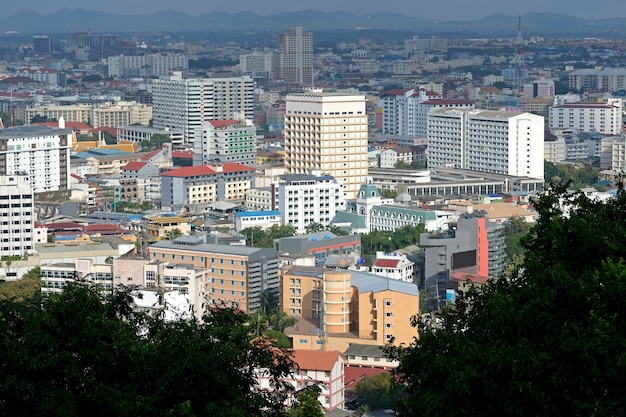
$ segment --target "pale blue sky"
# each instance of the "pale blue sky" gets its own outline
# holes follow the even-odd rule
[[[397,12],[414,16],[444,20],[475,19],[495,13],[503,13],[511,15],[525,14],[531,12],[553,12],[588,18],[626,17],[626,0],[606,0],[599,2],[584,0],[557,1],[553,0],[526,0],[522,1],[492,0],[439,0],[435,1],[405,0],[317,0],[313,1],[295,0],[175,0],[101,0],[97,2],[86,0],[24,0],[16,1],[6,0],[0,10],[0,18],[5,18],[21,10],[30,9],[45,14],[64,8],[79,8],[125,14],[135,14],[168,10],[176,10],[195,15],[205,12],[228,12],[249,11],[260,14],[271,14],[283,11],[317,10],[328,11],[349,11],[358,15],[380,12]]]

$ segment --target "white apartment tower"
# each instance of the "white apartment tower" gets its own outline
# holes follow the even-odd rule
[[[368,143],[368,125],[365,96],[318,92],[302,93],[286,96],[285,127],[285,165],[288,174],[309,174],[316,172],[334,177],[343,186],[344,198],[353,199],[360,187],[365,181],[368,171],[367,147]]]
[[[249,76],[226,78],[182,78],[182,72],[174,72],[168,76],[163,76],[153,82],[153,124],[155,128],[175,130],[182,130],[185,142],[193,141],[195,130],[201,128],[206,121],[213,120],[227,120],[241,117],[252,120],[254,111],[254,82]]]
[[[588,102],[583,102],[567,103],[549,108],[549,125],[550,129],[560,129],[571,130],[579,132],[596,132],[609,135],[617,135],[622,133],[623,117],[622,106],[623,104],[621,99],[610,99],[606,103]]]
[[[194,140],[194,156],[193,165],[219,164],[233,162],[246,165],[256,164],[256,129],[251,120],[216,120],[206,122],[201,129],[196,130]]]
[[[61,117],[59,122],[60,128],[50,128],[43,126],[23,126],[4,129],[0,129],[0,175],[15,175],[24,173],[28,176],[32,190],[34,193],[48,192],[68,189],[69,179],[70,150],[72,139],[72,131],[64,128],[65,123]]]
[[[313,47],[312,32],[304,33],[301,27],[296,27],[290,33],[281,35],[279,41],[280,51],[277,55],[277,78],[281,79],[289,83],[296,83],[305,86],[313,87]]]
[[[544,118],[530,113],[463,109],[454,110],[446,109],[438,109],[429,113],[428,122],[429,131],[428,156],[428,168],[450,167],[508,175],[535,178],[543,178],[544,166]]]
[[[307,226],[311,223],[319,223],[325,226],[329,225],[337,212],[345,209],[342,186],[330,176],[321,176],[301,174],[287,174],[280,177],[278,196],[279,210],[283,217],[283,224],[292,226],[300,233],[305,233]]]
[[[34,194],[29,180],[28,175],[16,174],[18,175],[0,175],[0,253],[4,256],[20,256],[34,252],[34,223],[35,219],[34,210]]]

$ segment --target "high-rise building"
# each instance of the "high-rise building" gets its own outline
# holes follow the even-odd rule
[[[550,129],[566,130],[572,130],[578,132],[594,132],[612,135],[618,135],[622,133],[623,125],[623,116],[622,109],[623,103],[621,99],[613,98],[604,103],[588,102],[582,102],[568,103],[554,106],[549,109],[549,125]]]
[[[36,54],[43,54],[43,55],[52,53],[52,39],[47,35],[33,35],[33,49]]]
[[[343,185],[344,198],[349,199],[355,198],[357,191],[365,181],[368,171],[367,147],[368,141],[368,123],[366,111],[366,101],[364,95],[349,95],[319,92],[288,95],[286,99],[285,128],[285,162],[287,174],[311,174],[315,172],[330,176]]]
[[[19,174],[15,175],[0,175],[0,253],[4,256],[20,256],[34,252],[34,236],[35,214],[33,205],[34,203],[34,196],[29,179],[28,175],[24,174]]]
[[[195,132],[194,143],[194,165],[215,164],[233,162],[246,165],[250,165],[256,163],[256,129],[253,123],[249,120],[212,120],[203,124],[203,126]]]
[[[284,224],[293,226],[300,233],[304,233],[308,225],[312,223],[318,223],[328,227],[336,212],[345,209],[345,202],[343,198],[342,186],[330,176],[318,176],[302,174],[281,175],[281,181],[279,185],[279,205]]]
[[[51,128],[43,126],[23,126],[4,129],[0,129],[0,175],[16,175],[24,173],[28,176],[31,188],[35,193],[48,192],[68,189],[70,169],[69,171],[70,157],[69,152],[72,140],[72,131],[64,128],[65,123],[60,119],[61,128]]]
[[[313,86],[313,38],[310,32],[304,33],[301,27],[296,27],[290,33],[281,35],[279,41],[280,51],[277,55],[277,78],[281,79],[289,83],[294,83],[306,86]]]
[[[188,70],[188,63],[189,59],[187,55],[179,54],[147,54],[145,55],[120,55],[108,57],[106,60],[109,77],[157,77],[162,75],[166,75],[173,70],[184,71]]]
[[[428,168],[449,167],[531,178],[543,178],[544,168],[544,117],[528,113],[484,110],[459,109],[438,109],[430,112],[428,116]]]
[[[228,78],[183,78],[182,73],[175,70],[171,75],[161,77],[153,83],[153,124],[155,128],[175,130],[182,130],[185,142],[192,142],[196,129],[200,129],[207,120],[227,120],[244,118],[253,121],[254,113],[254,81],[248,76]]]

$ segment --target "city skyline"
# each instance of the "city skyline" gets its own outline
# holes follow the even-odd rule
[[[450,0],[428,4],[411,2],[404,0],[391,0],[383,4],[372,2],[365,3],[351,0],[338,3],[327,0],[320,0],[313,5],[303,1],[280,1],[259,3],[249,0],[240,0],[212,5],[193,0],[183,0],[173,3],[162,0],[147,2],[142,1],[129,3],[121,0],[111,0],[105,3],[89,4],[76,0],[63,0],[52,3],[41,0],[28,0],[17,3],[10,3],[4,6],[0,15],[0,19],[6,18],[26,9],[42,14],[54,13],[65,8],[105,12],[123,15],[136,14],[147,14],[172,10],[193,15],[215,12],[237,13],[247,11],[261,15],[308,10],[331,12],[350,12],[357,15],[363,15],[379,13],[397,13],[438,20],[468,20],[479,19],[497,13],[512,15],[532,13],[560,13],[572,16],[596,19],[605,18],[626,17],[626,4],[617,0],[609,0],[600,8],[592,3],[575,0],[569,3],[565,10],[561,3],[532,0],[522,3],[510,3],[491,0],[478,0],[471,3],[471,7],[465,2],[458,0]]]

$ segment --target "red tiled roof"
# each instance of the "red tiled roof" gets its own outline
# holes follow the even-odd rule
[[[113,231],[122,233],[124,231],[114,224],[101,223],[99,224],[92,224],[84,227],[83,230],[86,232],[92,232],[90,233],[99,232],[104,232],[102,231],[111,232]]]
[[[293,350],[294,355],[293,356],[294,362],[298,364],[301,370],[308,370],[331,371],[341,356],[341,353],[337,352],[321,351]]]
[[[470,274],[458,271],[451,274],[451,281],[456,282],[464,282],[468,280],[474,283],[485,284],[489,279],[489,277],[475,274]]]
[[[344,366],[344,379],[345,389],[354,389],[358,382],[365,377],[371,377],[383,373],[390,373],[391,371],[386,369],[378,368],[372,368],[349,366]]]
[[[407,90],[397,89],[392,90],[386,91],[381,94],[385,95],[401,95],[403,96]]]
[[[80,130],[92,130],[91,126],[81,122],[65,122],[65,128],[69,129]],[[36,125],[45,126],[53,128],[58,128],[60,123],[56,122],[36,122],[31,124]]]
[[[234,120],[230,119],[232,120],[213,120],[209,122],[216,128],[220,128],[234,125],[240,122],[236,121],[238,120]]]
[[[236,163],[226,163],[222,165],[222,168],[223,172],[235,172],[248,171],[255,170],[255,168],[248,166]]]
[[[29,94],[25,93],[10,92],[6,92],[2,91],[4,92],[0,92],[0,96],[4,97],[23,98],[29,98]]]
[[[73,222],[55,222],[57,223],[52,223],[44,225],[48,228],[48,229],[52,231],[54,230],[75,229],[82,230],[83,226],[77,223]]]
[[[76,179],[79,180],[83,180],[84,178],[76,174],[72,173],[70,175],[71,177]]]
[[[126,164],[122,169],[126,171],[138,171],[148,164],[146,163],[148,162],[132,161]]]
[[[179,158],[188,159],[192,159],[194,154],[193,151],[173,150],[172,153],[172,158]]]
[[[208,166],[204,165],[197,166],[183,167],[175,169],[162,173],[161,176],[170,177],[185,177],[207,175],[217,174],[213,169]]]
[[[140,160],[145,161],[146,161],[155,156],[159,154],[162,150],[163,149],[158,149],[140,157]]]
[[[440,99],[434,99],[432,100],[428,100],[421,103],[421,104],[430,105],[454,105],[456,104],[461,105],[463,104],[468,105],[472,104],[472,101],[461,99],[452,99],[448,100]]]
[[[374,266],[388,268],[394,268],[398,266],[399,260],[391,259],[379,259],[375,262]]]

